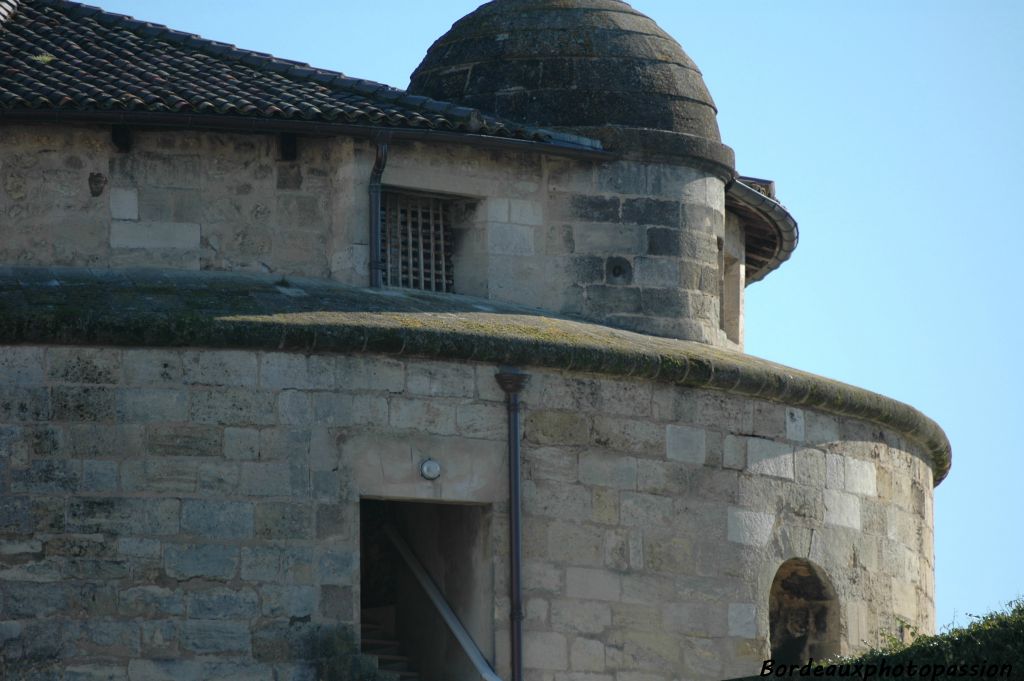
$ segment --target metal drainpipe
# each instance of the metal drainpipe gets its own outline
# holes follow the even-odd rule
[[[369,256],[370,286],[374,288],[381,288],[383,284],[383,268],[381,226],[381,192],[382,176],[388,160],[390,136],[384,135],[376,139],[376,156],[369,183],[370,211],[370,251]]]
[[[512,681],[522,681],[522,664],[523,660],[522,639],[522,625],[524,618],[524,611],[522,602],[521,561],[522,536],[521,529],[521,461],[520,438],[520,409],[519,394],[528,379],[528,375],[514,368],[503,368],[496,375],[497,382],[506,395],[508,418],[509,487],[510,497],[509,505],[510,547],[510,577],[511,625],[510,638]]]

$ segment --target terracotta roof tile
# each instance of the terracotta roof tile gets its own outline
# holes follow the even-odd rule
[[[60,110],[66,113],[122,111],[241,117],[278,121],[293,120],[463,132],[540,141],[560,140],[559,134],[481,114],[478,110],[417,96],[380,84],[233,46],[66,0],[0,0],[0,113],[34,110]]]

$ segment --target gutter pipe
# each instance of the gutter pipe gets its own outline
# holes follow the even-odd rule
[[[369,239],[370,249],[369,258],[370,284],[371,288],[382,288],[384,264],[382,254],[381,215],[381,193],[382,177],[388,160],[390,141],[390,136],[386,134],[376,140],[376,156],[369,182],[370,216],[370,235]]]
[[[528,380],[528,374],[513,368],[502,368],[496,376],[496,380],[506,396],[508,420],[509,496],[510,560],[510,633],[511,681],[523,681],[523,621],[525,617],[522,599],[522,530],[520,420],[520,406],[519,395]]]

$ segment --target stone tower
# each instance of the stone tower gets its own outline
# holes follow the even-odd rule
[[[933,489],[950,471],[950,446],[940,427],[909,405],[743,353],[743,289],[779,268],[797,245],[796,221],[775,198],[773,182],[738,176],[732,152],[719,138],[713,102],[692,60],[653,21],[617,0],[494,0],[461,20],[429,50],[408,92],[193,36],[66,0],[0,0],[0,678],[156,679],[383,679],[549,681],[709,681],[756,674],[769,656],[785,663],[855,651],[909,624],[924,632],[934,628]]]

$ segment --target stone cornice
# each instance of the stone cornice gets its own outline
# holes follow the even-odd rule
[[[698,343],[643,335],[468,297],[388,289],[370,290],[319,280],[244,274],[143,270],[121,271],[45,268],[0,268],[0,344],[40,344],[145,347],[192,347],[321,353],[375,353],[516,366],[529,366],[645,379],[689,387],[716,390],[863,420],[894,431],[921,446],[930,457],[937,485],[949,473],[952,448],[939,425],[912,407],[882,395],[740,353]]]

